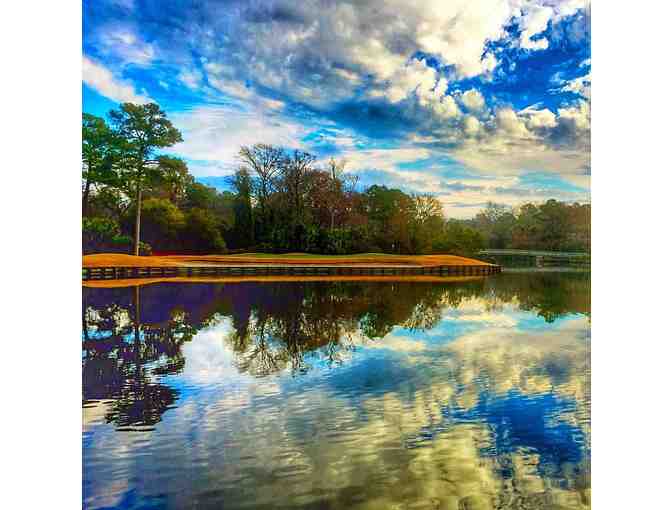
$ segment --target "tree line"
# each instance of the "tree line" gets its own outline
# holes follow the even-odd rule
[[[471,220],[465,220],[465,224],[479,232],[488,248],[502,248],[559,251],[578,251],[589,252],[591,241],[591,205],[575,203],[570,204],[552,199],[540,204],[526,203],[513,209],[500,204],[490,203]]]
[[[411,194],[382,185],[360,186],[358,177],[345,169],[346,162],[333,159],[321,164],[311,153],[263,144],[241,147],[238,155],[239,167],[228,181],[230,191],[219,191],[196,181],[184,160],[159,152],[182,141],[182,136],[158,105],[125,103],[108,113],[108,120],[85,113],[82,120],[82,200],[84,252],[177,253],[222,253],[234,251],[299,252],[338,254],[373,252],[408,254],[441,253],[473,255],[485,247],[529,247],[551,249],[589,243],[589,206],[551,201],[541,205],[528,204],[514,211],[492,203],[472,220],[445,219],[439,199],[430,194]]]

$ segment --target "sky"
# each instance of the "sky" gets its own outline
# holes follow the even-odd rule
[[[268,143],[313,152],[321,163],[332,157],[346,160],[346,169],[360,176],[360,185],[382,184],[409,192],[432,193],[442,202],[447,217],[470,218],[491,201],[511,206],[554,199],[584,203],[590,201],[590,127],[591,55],[590,0],[374,0],[328,1],[324,0],[202,1],[84,0],[83,5],[83,111],[102,116],[122,102],[158,102],[182,134],[184,141],[166,151],[186,159],[191,172],[201,181],[221,188],[239,163],[236,156],[241,145]]]

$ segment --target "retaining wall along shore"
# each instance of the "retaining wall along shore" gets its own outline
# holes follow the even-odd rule
[[[478,276],[489,275],[501,272],[501,266],[495,265],[448,265],[426,266],[377,266],[369,265],[365,266],[315,265],[297,265],[287,265],[195,266],[165,267],[82,267],[82,277],[83,281],[94,280],[127,279],[155,277],[175,277],[233,275],[239,276],[246,275],[291,275],[295,276],[310,275],[417,275],[452,276]]]

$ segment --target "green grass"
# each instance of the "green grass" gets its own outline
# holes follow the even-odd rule
[[[331,255],[304,253],[290,252],[292,253],[249,253],[231,254],[230,257],[248,257],[271,258],[285,257],[298,258],[329,258],[358,257],[394,257],[400,255],[377,253],[359,253],[353,254]]]

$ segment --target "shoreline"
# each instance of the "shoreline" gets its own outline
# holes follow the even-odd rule
[[[399,255],[376,253],[370,253],[346,255],[317,255],[300,253],[272,254],[251,253],[231,255],[184,255],[138,256],[113,253],[83,255],[82,264],[83,268],[109,267],[195,267],[214,266],[218,267],[261,266],[279,267],[290,266],[341,266],[346,267],[355,266],[408,267],[461,266],[497,266],[494,264],[476,259],[452,255]]]
[[[260,254],[184,256],[153,256],[139,257],[122,254],[96,254],[83,257],[82,279],[86,281],[97,280],[131,280],[161,278],[226,277],[310,277],[339,276],[353,278],[361,278],[366,276],[389,277],[407,277],[430,276],[442,278],[449,277],[484,276],[501,272],[501,266],[469,258],[447,255],[423,255],[419,256],[374,254],[365,254],[346,256],[331,256],[299,254],[272,255]]]
[[[230,277],[179,277],[124,279],[88,280],[82,282],[83,286],[89,288],[118,288],[142,286],[164,283],[205,283],[209,284],[226,283],[234,284],[248,282],[271,283],[302,282],[416,282],[433,283],[466,282],[482,280],[486,276],[443,276],[405,276],[401,275],[379,276],[336,276],[252,276]]]

